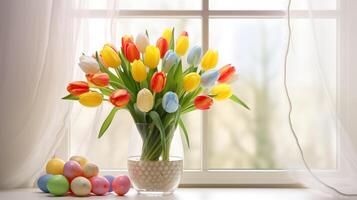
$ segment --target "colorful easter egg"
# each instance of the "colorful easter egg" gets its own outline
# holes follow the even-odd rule
[[[119,176],[114,179],[112,183],[113,190],[117,195],[122,196],[124,195],[129,191],[130,187],[130,178],[129,180],[128,176],[122,175],[124,176]]]
[[[50,193],[56,196],[62,196],[68,192],[69,188],[69,183],[65,176],[61,175],[54,175],[48,180],[47,184],[47,188]]]
[[[98,166],[92,163],[88,163],[83,167],[83,171],[84,177],[89,178],[93,177],[98,175],[99,171],[99,170]]]
[[[56,175],[63,174],[64,166],[65,162],[62,160],[58,158],[53,158],[47,162],[46,168],[46,172],[47,174],[51,174]]]
[[[76,177],[81,176],[83,173],[83,171],[79,163],[75,161],[71,160],[69,161],[67,161],[64,166],[64,170],[63,175],[67,177],[68,179],[72,179]]]
[[[85,164],[87,164],[88,161],[85,157],[81,156],[73,156],[69,159],[77,162],[78,162],[82,168],[83,168]]]
[[[92,193],[96,194],[97,195],[103,195],[109,192],[110,185],[109,181],[105,178],[101,176],[95,176],[91,178],[90,181],[92,185]]]
[[[47,188],[47,184],[49,179],[54,175],[50,174],[47,174],[42,176],[38,179],[37,184],[40,190],[46,193],[48,193],[49,192]]]
[[[115,178],[114,176],[110,175],[105,175],[104,177],[107,179],[110,185],[109,192],[112,192],[113,191],[112,187],[112,183]]]
[[[71,191],[77,196],[86,196],[90,194],[92,187],[91,183],[90,182],[87,178],[83,177],[79,176],[81,177],[76,177],[76,178],[72,180],[71,185]]]

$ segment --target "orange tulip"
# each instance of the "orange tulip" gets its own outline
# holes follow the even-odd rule
[[[119,108],[126,106],[130,100],[131,97],[127,90],[123,89],[117,89],[119,90],[115,90],[110,96],[109,101],[115,106]]]
[[[218,79],[218,82],[221,83],[225,83],[231,80],[236,71],[234,66],[230,65],[232,64],[228,64],[226,65],[219,70],[220,75]]]
[[[152,91],[156,92],[157,93],[161,92],[164,88],[166,84],[166,77],[164,73],[162,72],[155,72],[153,76],[152,77],[150,86],[151,86]]]
[[[160,37],[157,41],[156,46],[159,48],[160,52],[160,58],[163,58],[168,49],[168,43],[166,39],[162,37]]]
[[[89,91],[89,88],[88,83],[87,83],[83,81],[74,81],[76,82],[69,83],[69,85],[67,87],[67,91],[71,94],[75,96],[78,96]]]
[[[98,73],[96,74],[86,74],[86,77],[89,82],[94,84],[95,85],[99,87],[106,87],[109,83],[109,75],[106,73]]]
[[[213,99],[211,97],[204,95],[199,95],[201,96],[197,96],[194,101],[195,108],[201,110],[205,110],[209,109],[212,104],[213,104]]]
[[[134,60],[139,60],[140,58],[140,54],[138,49],[134,43],[132,42],[128,42],[124,44],[126,45],[124,46],[123,47],[124,56],[128,59],[128,60],[131,64]]]

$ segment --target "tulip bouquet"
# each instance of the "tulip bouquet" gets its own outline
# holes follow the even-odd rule
[[[137,127],[143,142],[141,160],[169,160],[169,151],[174,132],[178,125],[182,129],[186,142],[189,148],[189,137],[182,116],[195,110],[206,110],[210,108],[215,100],[219,101],[229,99],[249,109],[245,103],[232,93],[231,87],[227,83],[234,79],[236,70],[230,63],[219,69],[215,69],[218,61],[218,51],[208,50],[203,56],[201,47],[195,46],[189,50],[187,57],[188,66],[182,67],[182,58],[189,49],[189,38],[187,32],[182,32],[174,42],[174,29],[169,28],[165,30],[154,46],[150,44],[148,34],[139,34],[134,41],[132,36],[126,35],[122,38],[120,52],[112,44],[105,44],[100,52],[91,56],[81,55],[79,65],[86,75],[87,81],[78,81],[70,83],[67,88],[70,94],[62,98],[68,100],[77,100],[83,105],[89,107],[99,106],[104,101],[108,101],[114,106],[103,123],[98,136],[102,137],[109,126],[118,110],[125,109],[129,111]]]

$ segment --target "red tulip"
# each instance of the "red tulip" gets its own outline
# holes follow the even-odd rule
[[[205,110],[209,109],[212,104],[213,104],[213,99],[211,97],[204,95],[199,95],[201,96],[197,96],[194,101],[195,108],[201,110]]]
[[[116,90],[110,95],[109,100],[113,105],[120,108],[126,106],[130,100],[131,97],[127,90],[123,89],[119,89],[117,90]]]
[[[156,46],[159,48],[160,52],[160,58],[163,58],[168,49],[168,43],[166,39],[162,37],[160,37],[157,41]]]
[[[126,44],[126,43],[131,42],[133,43],[134,42],[133,37],[132,35],[124,35],[121,40],[122,44],[122,48],[124,48]]]
[[[180,36],[184,36],[188,37],[188,33],[186,31],[182,31],[180,35]]]
[[[71,94],[75,96],[78,96],[84,93],[89,92],[89,88],[88,83],[87,83],[83,81],[77,81],[70,83],[67,87],[67,91]]]
[[[226,65],[219,70],[220,74],[219,79],[218,77],[218,82],[221,83],[225,83],[231,80],[236,71],[234,66],[230,65],[232,64],[228,64]]]
[[[157,93],[161,92],[164,88],[166,84],[166,77],[164,73],[162,72],[155,72],[153,76],[152,75],[151,83],[150,85],[152,90]]]
[[[124,55],[128,60],[131,64],[134,60],[139,60],[140,58],[140,53],[136,46],[133,42],[129,42],[125,43],[125,46],[123,46],[123,49]]]
[[[108,85],[109,83],[109,75],[106,73],[98,73],[96,74],[86,74],[86,76],[87,80],[95,85],[100,87],[104,87]]]

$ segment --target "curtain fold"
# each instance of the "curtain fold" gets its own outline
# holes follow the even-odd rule
[[[0,92],[2,97],[0,106],[1,120],[0,158],[2,161],[0,173],[1,177],[0,188],[11,188],[31,186],[43,170],[46,163],[52,156],[68,130],[68,119],[71,107],[60,99],[65,93],[66,83],[72,79],[73,69],[74,44],[73,22],[71,13],[72,1],[24,0],[16,0],[14,1],[1,1],[0,5],[1,15],[1,69]]]
[[[331,59],[326,52],[326,47],[323,38],[329,34],[321,25],[324,19],[315,12],[325,2],[321,0],[307,0],[307,4],[309,13],[309,23],[312,30],[310,34],[312,41],[309,46],[315,61],[313,67],[317,73],[315,75],[317,82],[319,91],[323,91],[321,98],[320,104],[325,104],[329,114],[325,122],[325,126],[330,128],[325,132],[319,136],[320,140],[313,141],[317,143],[323,140],[324,135],[335,134],[336,147],[336,155],[331,154],[331,152],[326,151],[323,153],[332,155],[336,157],[336,165],[330,169],[320,170],[311,166],[309,161],[307,161],[307,166],[301,165],[309,169],[294,171],[294,177],[305,186],[318,189],[332,195],[337,199],[344,198],[357,199],[357,153],[356,149],[357,143],[357,127],[355,122],[356,104],[355,76],[356,66],[355,56],[357,40],[355,36],[357,33],[357,27],[354,25],[357,18],[357,1],[349,0],[336,1],[337,6],[336,13],[336,36],[337,40],[335,53],[336,59],[336,70],[331,74]],[[294,104],[292,104],[298,108],[293,110],[292,118],[298,111],[309,111]],[[336,88],[330,86],[332,75],[336,78]],[[293,100],[297,101],[304,97],[298,96],[293,96]],[[293,120],[293,127],[295,122],[300,124],[302,120]],[[316,135],[320,133],[314,132],[308,132],[312,136]],[[298,139],[302,131],[296,131]],[[290,91],[294,94],[294,87],[290,87]],[[305,158],[308,153],[303,151]],[[300,36],[292,35],[292,38]],[[324,112],[324,110],[318,110],[318,112]],[[308,124],[311,122],[305,121],[304,123]],[[313,170],[312,175],[308,171]],[[299,146],[304,141],[300,141]],[[294,23],[291,28],[294,29]],[[289,68],[289,62],[287,67]]]

